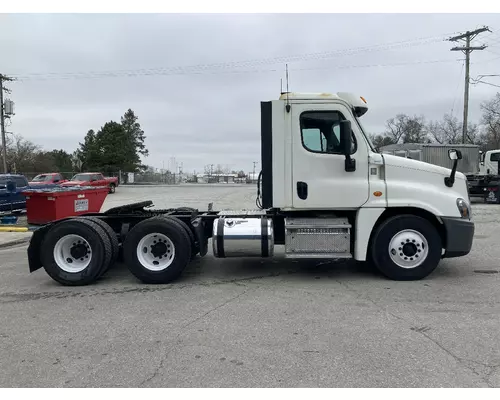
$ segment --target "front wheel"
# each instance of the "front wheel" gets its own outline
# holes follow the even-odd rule
[[[109,193],[111,194],[115,193],[116,187],[117,186],[113,183],[112,182],[109,186]]]
[[[439,232],[431,222],[421,217],[410,215],[402,215],[389,218],[378,227],[374,235],[371,245],[371,255],[376,268],[383,274],[390,279],[403,281],[408,280],[416,280],[424,278],[434,271],[441,259],[442,247],[442,242]]]

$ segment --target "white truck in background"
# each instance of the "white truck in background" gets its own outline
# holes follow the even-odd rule
[[[424,278],[434,270],[442,258],[464,256],[470,252],[474,233],[465,174],[456,171],[462,153],[452,148],[447,153],[453,165],[450,169],[415,160],[377,153],[359,120],[369,109],[364,98],[348,93],[326,94],[282,93],[278,100],[261,102],[261,171],[257,188],[257,210],[214,211],[210,206],[206,212],[182,206],[166,210],[151,210],[151,201],[117,207],[104,212],[54,222],[35,230],[28,249],[29,265],[31,273],[43,267],[53,279],[65,285],[85,285],[97,280],[122,253],[122,260],[136,277],[146,283],[167,283],[176,279],[193,257],[207,255],[210,238],[214,257],[272,257],[276,246],[284,246],[284,258],[352,259],[371,262],[388,278],[396,280],[412,280]]]
[[[452,163],[448,157],[448,150],[453,149],[460,150],[463,158],[457,167],[457,171],[462,172],[467,177],[468,185],[469,195],[483,197],[485,202],[500,203],[500,171],[499,167],[500,155],[500,150],[491,150],[484,152],[480,151],[479,145],[461,144],[437,144],[433,143],[429,144],[407,143],[383,146],[379,150],[384,154],[388,154],[415,159],[443,167],[452,168]]]

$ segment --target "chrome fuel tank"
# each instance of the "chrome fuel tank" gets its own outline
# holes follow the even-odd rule
[[[264,216],[257,218],[240,218],[222,217],[215,220],[213,226],[213,230],[212,243],[214,256],[218,258],[233,257],[271,257],[274,253],[274,236],[272,220]]]

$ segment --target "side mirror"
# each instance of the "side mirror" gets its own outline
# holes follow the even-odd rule
[[[340,129],[340,147],[342,152],[345,156],[345,172],[352,172],[356,170],[355,160],[351,158],[352,141],[352,137],[351,122],[348,120],[342,120],[339,127]]]
[[[453,149],[449,149],[451,150],[448,150],[448,155],[450,160],[460,160],[462,159],[462,155],[460,150]]]
[[[350,156],[352,145],[351,122],[348,120],[344,120],[340,122],[340,145],[342,153],[346,156]]]
[[[453,160],[453,164],[450,176],[444,178],[445,185],[448,187],[452,187],[455,181],[455,177],[458,161],[462,159],[462,155],[460,150],[453,149],[449,149],[448,151],[448,155],[450,160]]]
[[[16,190],[17,185],[16,184],[14,181],[8,181],[6,185],[7,192],[14,193]]]

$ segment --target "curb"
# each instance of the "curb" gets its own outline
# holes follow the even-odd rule
[[[3,249],[26,243],[30,241],[31,237],[32,236],[28,237],[11,241],[10,242],[0,243],[0,249]]]

